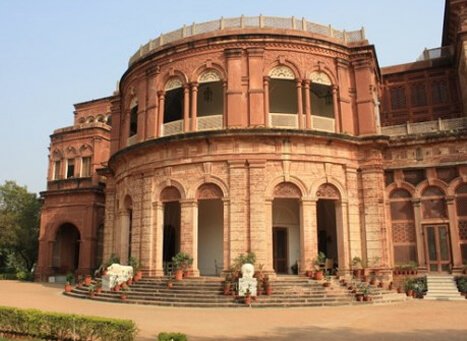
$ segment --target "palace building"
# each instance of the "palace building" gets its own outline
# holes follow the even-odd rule
[[[180,250],[194,257],[191,276],[220,276],[241,253],[254,252],[268,274],[301,274],[310,268],[320,250],[343,272],[351,270],[353,257],[360,257],[370,267],[390,271],[397,265],[416,261],[420,272],[460,272],[467,259],[467,0],[446,0],[442,47],[424,51],[417,61],[380,68],[375,47],[366,39],[364,30],[342,31],[297,18],[255,17],[226,18],[184,27],[160,36],[140,48],[131,58],[115,92],[111,96],[75,105],[73,126],[55,130],[51,136],[47,189],[42,194],[43,204],[36,276],[39,280],[67,272],[90,273],[115,253],[125,265],[131,255],[139,260],[146,276],[163,276],[166,263]]]

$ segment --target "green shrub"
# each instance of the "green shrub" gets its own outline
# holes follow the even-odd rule
[[[171,333],[161,332],[158,336],[158,341],[187,341],[187,338],[185,334],[179,333]]]
[[[16,274],[17,279],[23,281],[31,281],[33,280],[33,276],[32,273],[24,271],[18,271]]]
[[[56,339],[60,340],[67,339],[94,340],[111,341],[115,340],[130,341],[134,340],[137,330],[133,321],[112,319],[97,317],[89,317],[71,314],[49,313],[31,309],[21,309],[6,307],[0,307],[0,332],[7,333],[21,333],[33,337],[37,337],[43,339]]]
[[[16,274],[12,273],[3,273],[1,274],[0,275],[0,280],[16,280],[17,278]]]

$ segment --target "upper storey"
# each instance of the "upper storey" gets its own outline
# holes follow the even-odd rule
[[[338,31],[329,26],[323,26],[292,18],[243,17],[232,19],[223,19],[184,28],[162,36],[143,47],[132,57],[129,68],[123,76],[120,85],[120,96],[112,105],[113,128],[112,133],[112,153],[133,144],[170,135],[191,133],[200,131],[239,128],[273,128],[323,131],[331,133],[357,135],[377,134],[379,130],[379,113],[378,109],[380,76],[374,48],[364,38],[363,30],[352,32]]]

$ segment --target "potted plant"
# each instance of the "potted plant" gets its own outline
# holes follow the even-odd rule
[[[191,265],[193,261],[193,258],[189,255],[188,254],[183,252],[178,252],[172,259],[174,265],[175,271],[175,280],[182,280],[184,271],[186,271]]]
[[[408,297],[413,296],[413,280],[411,278],[407,278],[404,283],[404,289]]]
[[[100,294],[102,291],[102,282],[101,281],[97,282],[94,286],[95,286],[95,292],[96,294]]]
[[[121,288],[120,298],[124,301],[127,300],[127,296],[129,291],[130,291],[130,288],[126,285],[123,284]]]
[[[328,272],[325,277],[325,282],[323,283],[323,287],[330,287],[331,283],[331,277]]]
[[[92,279],[91,274],[90,276],[89,274],[85,276],[84,281],[84,285],[87,286],[91,285]]]
[[[314,262],[315,271],[314,275],[314,279],[317,280],[322,280],[324,276],[322,268],[326,260],[326,256],[323,252],[319,252]]]
[[[223,290],[224,290],[224,295],[229,295],[231,294],[232,280],[232,276],[229,274],[227,274],[225,278]]]
[[[66,282],[64,288],[65,292],[71,292],[72,290],[72,285],[74,282],[74,275],[72,273],[68,273],[66,276]]]
[[[130,257],[129,260],[129,265],[133,267],[133,272],[134,274],[133,279],[135,282],[139,281],[142,277],[142,272],[140,269],[140,264],[137,258],[133,257]]]
[[[249,288],[248,288],[245,293],[244,300],[245,300],[245,304],[247,305],[251,305],[251,294]]]
[[[370,301],[371,301],[371,297],[369,296],[371,292],[371,291],[369,286],[363,286],[362,289],[363,301],[367,302]]]
[[[95,293],[95,285],[92,284],[88,286],[88,294],[90,297],[90,298],[94,297]]]
[[[353,256],[352,263],[353,275],[354,277],[358,277],[362,276],[362,271],[363,269],[362,264],[362,260],[360,257],[356,256],[354,258]]]

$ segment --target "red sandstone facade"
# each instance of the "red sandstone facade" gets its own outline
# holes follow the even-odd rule
[[[269,273],[290,273],[296,263],[300,274],[309,269],[319,250],[325,253],[341,271],[349,271],[354,257],[361,257],[372,267],[390,271],[396,264],[416,261],[420,271],[458,271],[467,257],[467,122],[466,113],[467,1],[447,1],[443,45],[440,49],[425,51],[421,61],[379,69],[374,47],[365,39],[363,31],[344,32],[293,18],[241,17],[185,27],[149,42],[133,56],[114,96],[76,105],[74,126],[55,131],[51,138],[48,188],[44,193],[38,272],[39,278],[75,270],[86,274],[115,252],[125,264],[130,256],[138,258],[148,276],[163,276],[165,263],[179,250],[193,255],[192,276],[217,275],[227,270],[236,256],[251,250]]]

